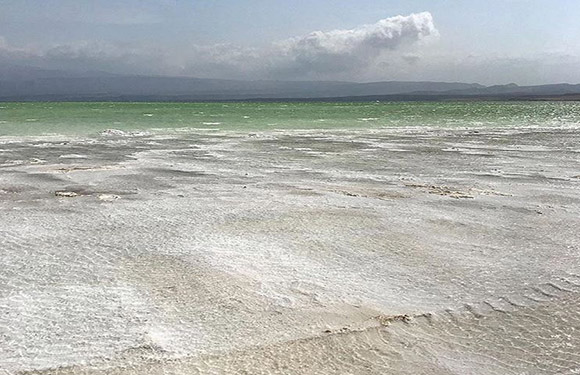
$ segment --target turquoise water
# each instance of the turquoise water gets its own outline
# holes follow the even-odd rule
[[[245,130],[349,128],[365,128],[404,126],[463,127],[501,126],[539,126],[580,125],[580,102],[392,102],[370,103],[153,103],[48,103],[0,103],[0,136],[59,134],[94,134],[106,129],[117,129],[127,131],[162,129],[191,128]]]

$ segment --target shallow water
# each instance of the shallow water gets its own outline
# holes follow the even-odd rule
[[[88,135],[107,129],[115,129],[137,131],[158,131],[162,129],[175,129],[246,130],[367,128],[423,126],[438,127],[509,126],[568,126],[580,124],[580,103],[576,102],[425,102],[337,103],[296,103],[0,103],[0,135],[34,135],[51,134]]]
[[[370,126],[370,120],[353,127],[262,130],[234,128],[211,132],[189,128],[149,131],[141,122],[138,133],[100,133],[88,123],[65,135],[4,136],[0,145],[0,336],[0,374],[259,374],[572,374],[580,372],[580,175],[580,129],[570,119],[577,115],[572,103],[504,104],[543,108],[545,121],[538,124],[449,126],[464,121],[461,117],[438,114],[440,120],[418,126]],[[371,104],[347,112],[351,118],[378,115],[364,112]],[[550,117],[546,107],[573,114]],[[449,103],[449,109],[474,103]],[[415,104],[391,104],[401,109]],[[415,110],[425,119],[429,111]]]

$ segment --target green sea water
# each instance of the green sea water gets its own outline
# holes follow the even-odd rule
[[[276,103],[118,103],[70,103],[44,102],[40,103],[0,103],[0,136],[39,135],[55,134],[72,135],[85,135],[96,134],[106,129],[117,129],[125,131],[161,131],[168,129],[193,128],[200,129],[255,131],[274,129],[378,128],[385,127],[419,127],[424,126],[441,127],[536,126],[580,126],[580,102],[383,102],[361,103],[308,103],[298,102]]]

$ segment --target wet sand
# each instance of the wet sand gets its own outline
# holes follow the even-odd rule
[[[244,132],[179,131],[163,134],[116,134],[74,137],[1,138],[0,166],[0,374],[580,374],[580,133],[574,128],[401,129]]]

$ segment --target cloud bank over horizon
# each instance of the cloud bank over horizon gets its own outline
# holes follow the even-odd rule
[[[457,45],[448,29],[442,29],[430,11],[384,18],[372,23],[353,27],[307,32],[301,35],[268,42],[233,42],[201,43],[194,35],[175,38],[175,43],[167,43],[156,39],[151,33],[137,33],[134,38],[119,39],[118,30],[147,30],[151,27],[169,27],[161,14],[156,14],[152,8],[128,18],[126,9],[119,5],[112,8],[116,12],[106,12],[103,8],[90,17],[84,14],[77,14],[74,9],[53,16],[61,23],[65,18],[76,24],[86,18],[87,27],[113,30],[108,37],[98,36],[76,39],[74,32],[66,42],[41,42],[40,38],[33,38],[31,42],[15,42],[15,36],[9,37],[0,33],[0,79],[11,78],[6,67],[30,67],[59,70],[72,74],[95,71],[125,74],[256,80],[317,80],[372,81],[402,80],[413,81],[454,81],[499,84],[513,82],[520,84],[535,84],[565,82],[580,82],[580,57],[564,48],[546,49],[540,52],[527,49],[478,53]],[[484,45],[480,40],[474,40],[472,47]],[[216,32],[225,27],[216,25]],[[496,35],[500,44],[502,35]],[[40,22],[37,14],[34,22]]]
[[[430,13],[425,12],[406,16],[399,16],[383,19],[373,24],[365,25],[353,29],[325,31],[316,31],[304,36],[291,38],[260,48],[244,48],[229,44],[224,44],[209,46],[194,46],[194,53],[185,64],[183,71],[189,75],[238,77],[278,79],[329,79],[348,76],[355,76],[368,70],[386,51],[394,51],[402,47],[414,44],[429,37],[437,37],[438,33]]]
[[[283,79],[330,79],[365,73],[386,51],[394,51],[402,47],[412,45],[429,37],[437,37],[438,33],[431,14],[424,12],[405,16],[399,16],[382,19],[375,23],[354,28],[312,32],[304,36],[291,38],[260,47],[244,47],[231,44],[195,45],[180,51],[143,45],[117,44],[101,42],[84,42],[40,48],[14,47],[9,44],[0,36],[0,61],[9,64],[25,64],[42,68],[82,70],[107,70],[112,72],[150,74],[169,74],[216,78]]]

